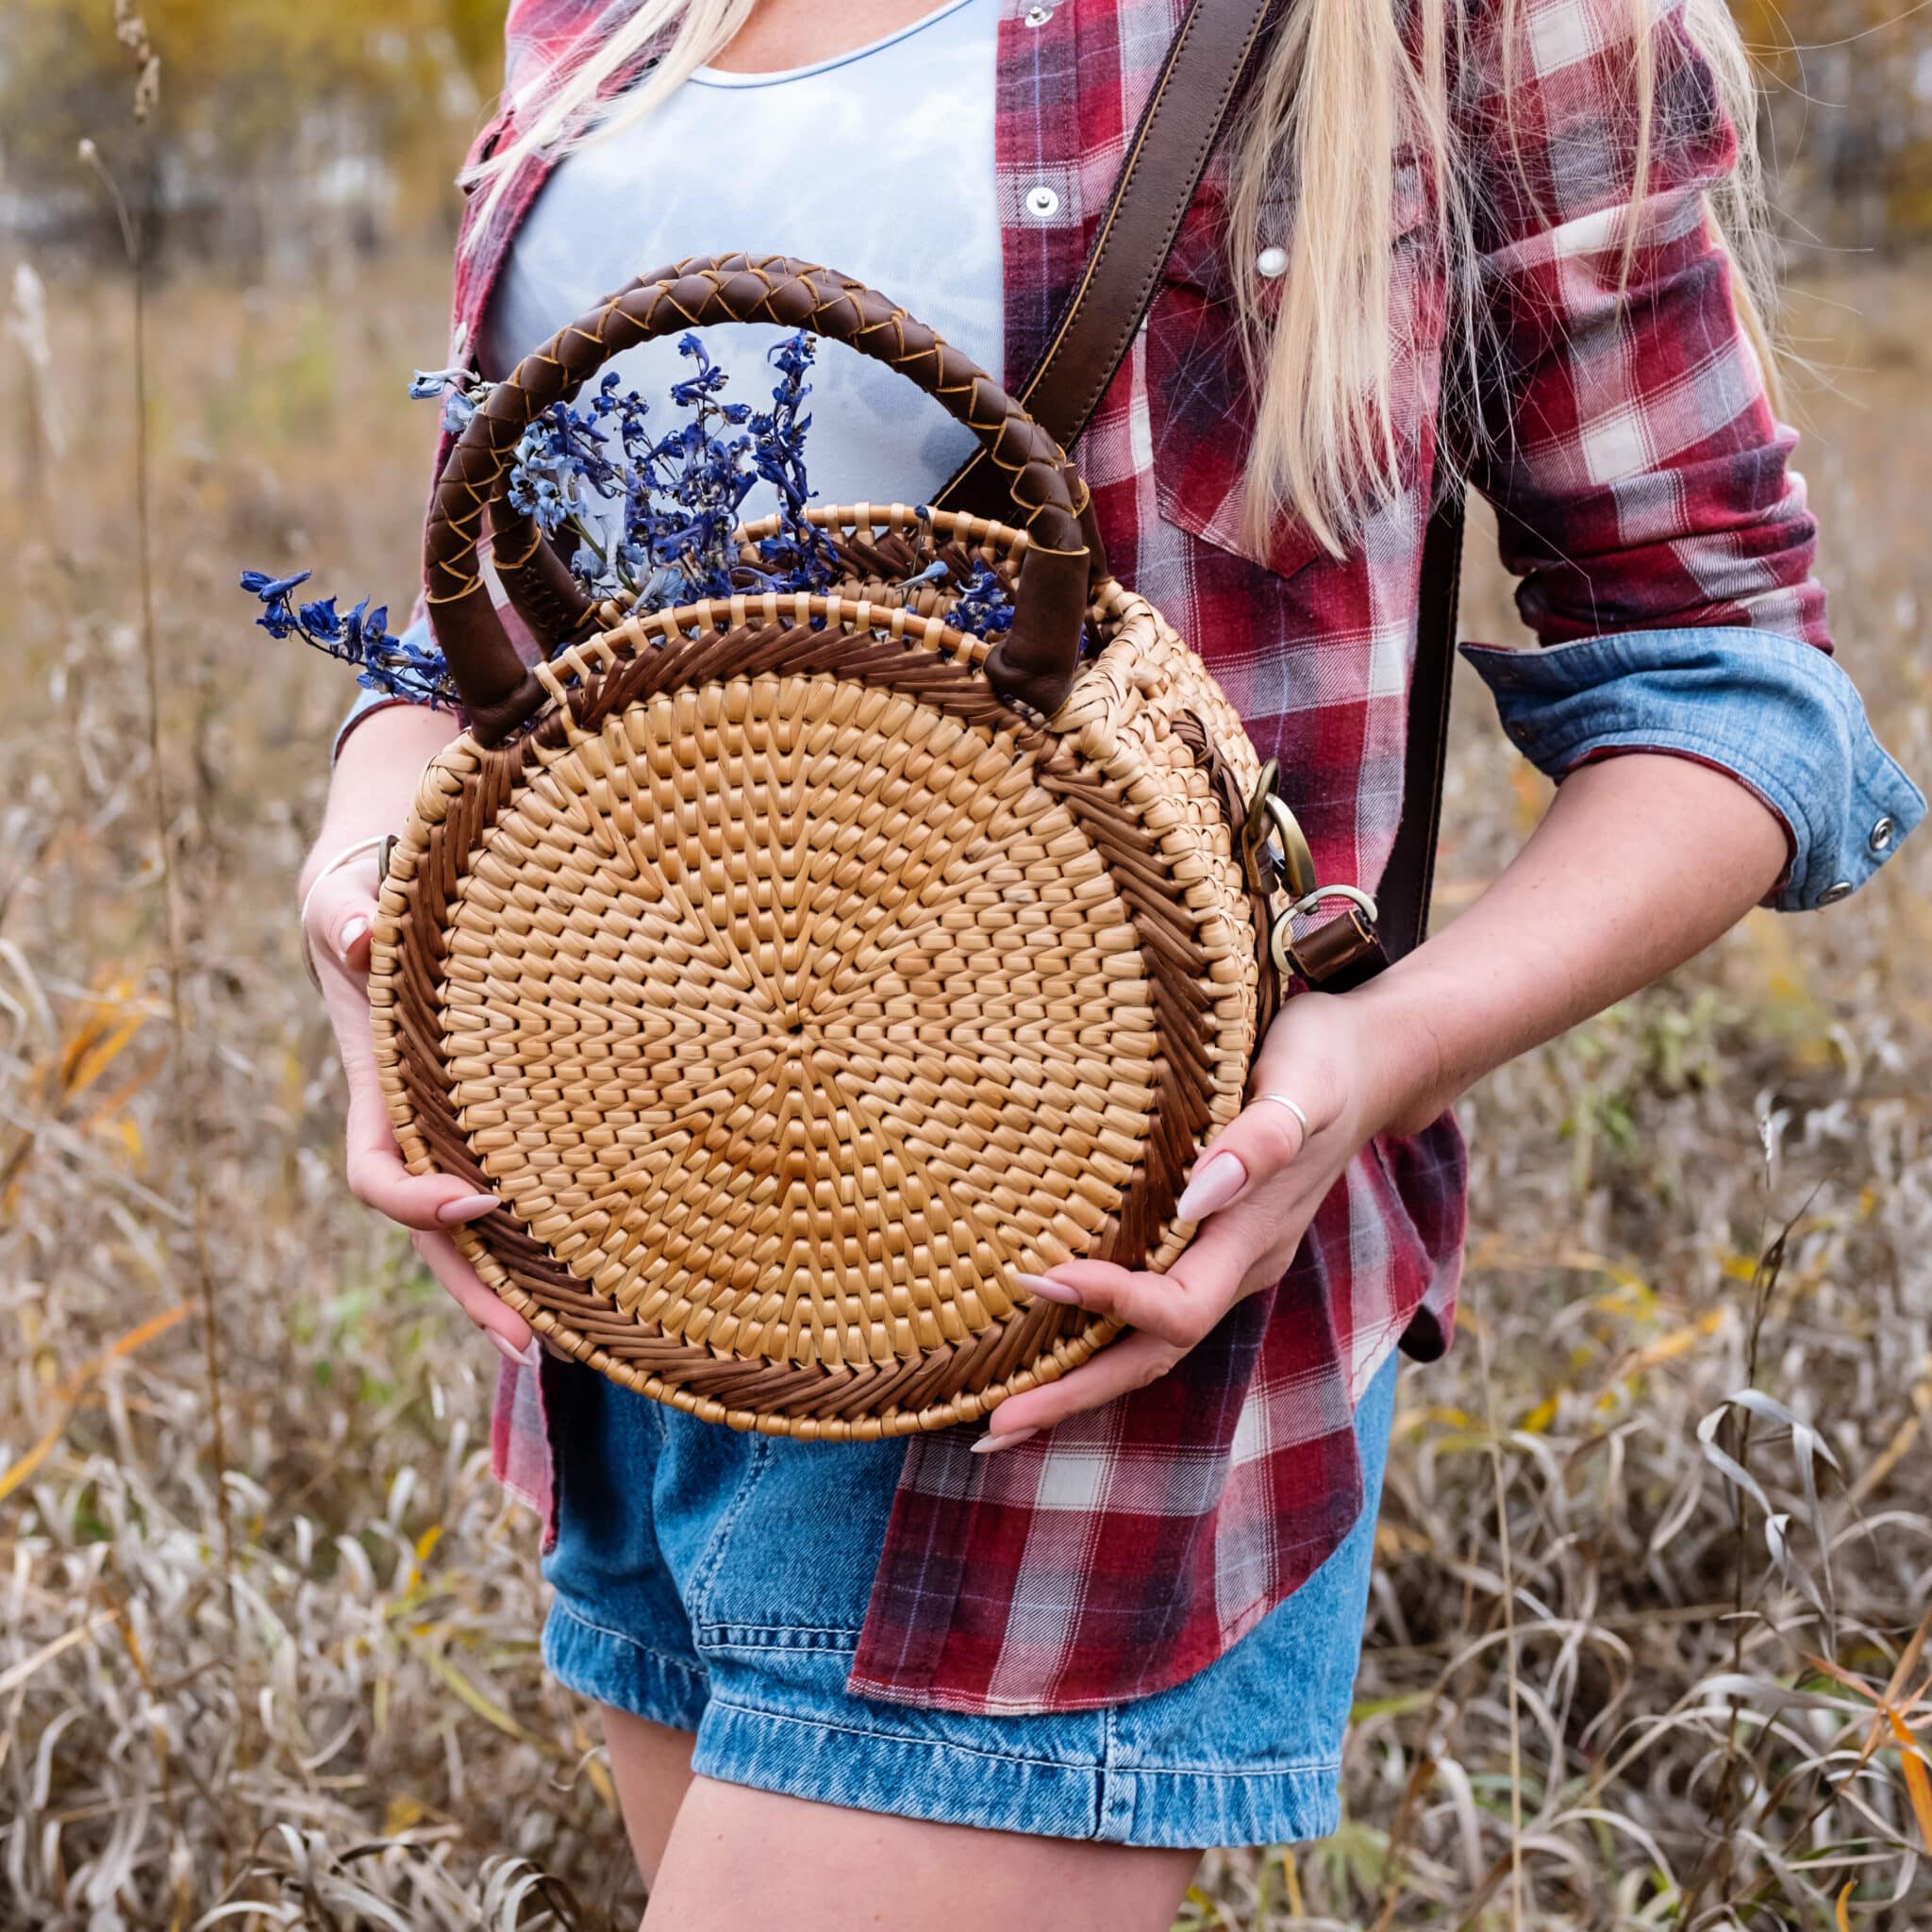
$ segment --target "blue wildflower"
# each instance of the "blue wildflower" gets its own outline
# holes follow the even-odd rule
[[[966,582],[950,614],[950,622],[958,629],[982,637],[995,637],[1010,630],[1013,617],[1012,602],[996,572],[982,562]]]
[[[670,396],[686,420],[654,436],[647,402],[608,371],[583,408],[558,402],[531,422],[520,440],[508,478],[509,502],[568,550],[571,568],[599,599],[627,591],[644,611],[760,587],[791,591],[824,590],[841,575],[838,550],[811,517],[805,448],[814,338],[799,330],[768,352],[777,377],[768,410],[723,399],[727,378],[693,333],[678,345],[696,372],[673,386]],[[364,599],[343,613],[333,597],[293,602],[309,572],[281,576],[242,572],[241,587],[263,606],[257,623],[278,638],[294,636],[355,667],[363,687],[418,703],[452,708],[456,691],[439,650],[388,632],[388,610]],[[988,637],[1010,629],[1013,604],[996,572],[981,563],[960,585],[954,565],[936,559],[903,579],[906,591],[930,586],[951,598],[950,623]],[[473,371],[452,368],[414,374],[411,396],[442,400],[444,428],[459,435],[490,390]],[[776,527],[748,561],[736,536],[746,495],[762,480],[778,497]],[[927,557],[934,549],[931,511],[921,508]]]
[[[533,520],[546,535],[554,535],[562,528],[570,514],[570,506],[556,476],[538,469],[532,462],[522,462],[512,468],[508,498],[513,508]]]
[[[459,366],[452,366],[444,369],[433,371],[415,371],[408,386],[408,396],[414,400],[426,400],[438,398],[449,388],[467,388],[478,381],[475,371]]]
[[[438,708],[454,708],[458,698],[454,684],[439,649],[389,636],[387,606],[371,610],[366,597],[346,613],[339,613],[335,597],[312,600],[295,608],[291,601],[292,591],[310,578],[309,571],[279,577],[249,570],[241,574],[241,587],[262,602],[265,609],[257,622],[277,639],[295,636],[329,656],[357,666],[358,683],[371,690]]]
[[[365,596],[341,620],[343,639],[358,650],[366,650],[390,641],[387,635],[388,610],[386,605],[370,611],[369,599]]]
[[[644,459],[649,449],[644,422],[649,413],[649,404],[635,391],[620,393],[620,377],[616,371],[608,371],[591,406],[592,417],[615,424],[620,447],[633,468]]]
[[[443,399],[442,428],[450,436],[460,436],[491,386],[481,381],[475,371],[458,366],[434,371],[416,371],[408,386],[408,395],[415,400]]]
[[[687,333],[678,341],[679,354],[698,363],[699,374],[673,386],[671,393],[674,404],[680,408],[694,409],[722,391],[728,380],[727,373],[714,363],[700,338],[693,333]]]
[[[242,574],[241,585],[243,590],[258,598],[264,608],[256,623],[278,640],[286,638],[299,628],[299,621],[290,602],[291,592],[308,581],[312,574],[308,572],[278,577],[260,572],[249,571]]]
[[[274,577],[270,574],[255,571],[243,571],[241,575],[240,583],[242,590],[266,601],[285,599],[289,592],[310,579],[313,572],[306,571],[283,577]]]
[[[812,495],[805,466],[804,442],[812,420],[800,412],[811,387],[804,379],[814,357],[814,339],[801,329],[768,350],[768,358],[781,377],[772,391],[774,408],[754,416],[750,424],[758,475],[775,489],[782,533],[760,543],[760,560],[771,567],[764,575],[774,588],[786,591],[824,590],[837,575],[837,558],[822,529],[810,522],[806,509]]]
[[[298,614],[300,626],[307,635],[328,641],[337,641],[342,636],[342,625],[335,608],[336,600],[332,597],[302,605]]]

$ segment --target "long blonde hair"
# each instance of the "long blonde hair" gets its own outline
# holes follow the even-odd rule
[[[1259,399],[1247,468],[1246,535],[1257,543],[1284,508],[1295,511],[1324,546],[1340,555],[1371,511],[1407,488],[1404,419],[1394,401],[1415,308],[1399,298],[1395,233],[1399,157],[1412,156],[1437,212],[1432,244],[1449,272],[1450,370],[1472,371],[1482,352],[1480,309],[1474,290],[1479,189],[1460,152],[1451,90],[1462,44],[1479,8],[1501,8],[1487,36],[1510,58],[1524,42],[1529,0],[1409,0],[1411,21],[1397,20],[1401,0],[1294,0],[1265,58],[1230,147],[1228,229],[1231,275]],[[758,0],[641,0],[580,66],[519,105],[517,139],[477,172],[486,209],[526,155],[587,143],[645,117],[733,39],[752,15]],[[1770,295],[1755,140],[1756,80],[1725,0],[1628,0],[1629,96],[1606,107],[1630,132],[1630,208],[1624,237],[1625,273],[1638,244],[1657,143],[1657,31],[1675,12],[1710,64],[1723,103],[1740,133],[1739,165],[1714,195],[1710,220],[1738,264],[1737,301],[1770,385],[1774,368],[1763,319]],[[660,40],[659,58],[640,81],[600,108],[613,80]],[[1285,278],[1264,278],[1257,265],[1263,247],[1286,239],[1290,259]]]

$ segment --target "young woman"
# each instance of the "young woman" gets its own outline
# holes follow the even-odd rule
[[[349,1184],[413,1234],[424,1259],[506,1357],[498,1463],[546,1505],[550,1667],[600,1705],[631,1838],[662,1926],[1165,1927],[1203,1846],[1300,1839],[1331,1830],[1399,1341],[1424,1358],[1446,1346],[1460,1251],[1465,1165],[1447,1107],[1474,1079],[1688,959],[1758,903],[1813,908],[1857,888],[1924,811],[1832,658],[1803,489],[1767,397],[1767,363],[1720,216],[1749,221],[1751,186],[1733,131],[1743,61],[1720,0],[1284,0],[1237,129],[1208,174],[1144,326],[1077,452],[1114,567],[1201,648],[1285,780],[1324,877],[1375,884],[1395,833],[1422,529],[1451,459],[1494,502],[1539,653],[1473,652],[1513,741],[1561,787],[1524,851],[1475,906],[1369,986],[1289,1001],[1258,1058],[1254,1102],[1198,1163],[1182,1208],[1203,1230],[1162,1277],[1090,1262],[1055,1269],[1037,1292],[1125,1317],[1133,1332],[1075,1374],[1007,1402],[986,1430],[838,1448],[740,1436],[651,1404],[533,1350],[530,1331],[467,1271],[445,1231],[493,1204],[399,1163],[375,1088],[364,992],[372,874],[330,859],[399,822],[448,724],[408,707],[365,707],[341,739],[308,918],[350,1082]],[[738,247],[815,258],[880,287],[1010,381],[1038,358],[1180,13],[1172,0],[517,0],[504,107],[472,155],[451,361],[493,375],[645,266]],[[922,499],[964,455],[963,431],[876,364],[831,350],[815,370],[812,479],[824,501]],[[750,395],[765,341],[747,330],[709,344]],[[1444,369],[1467,370],[1455,450],[1435,446]],[[675,351],[647,344],[629,379],[665,390]]]

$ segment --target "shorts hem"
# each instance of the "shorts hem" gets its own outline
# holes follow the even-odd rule
[[[715,1780],[855,1809],[1025,1835],[1190,1850],[1303,1841],[1330,1835],[1340,1824],[1339,1766],[1175,1771],[992,1755],[933,1739],[900,1737],[802,1715],[759,1709],[714,1696],[707,1707],[692,1762],[693,1772]]]
[[[591,1700],[673,1729],[697,1732],[709,1700],[708,1677],[701,1668],[641,1644],[632,1639],[587,1620],[560,1601],[552,1602],[541,1634],[541,1654],[545,1668],[565,1687]]]

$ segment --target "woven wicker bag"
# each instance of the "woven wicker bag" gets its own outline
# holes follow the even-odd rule
[[[1275,913],[1313,881],[1261,842],[1268,775],[1215,679],[1152,606],[1105,575],[1082,485],[1060,451],[987,375],[883,297],[835,274],[778,258],[691,260],[629,286],[524,361],[468,425],[440,483],[427,541],[432,615],[472,724],[425,772],[411,820],[388,855],[370,981],[377,1059],[393,1124],[411,1171],[456,1174],[505,1205],[454,1236],[485,1282],[553,1343],[629,1388],[728,1425],[816,1440],[876,1439],[960,1423],[1077,1365],[1115,1336],[1114,1323],[1028,1296],[1014,1276],[1084,1256],[1162,1269],[1192,1233],[1174,1207],[1200,1145],[1237,1112],[1254,1047],[1276,998]],[[894,505],[813,510],[850,577],[825,594],[752,594],[645,614],[591,601],[505,491],[522,429],[615,354],[648,337],[730,321],[805,327],[888,361],[970,425],[1012,483],[1014,525]],[[1012,629],[991,648],[946,624],[947,589],[903,583],[933,562],[992,564],[1014,596]],[[508,644],[479,571],[475,537],[488,506],[505,589],[554,654],[531,670]]]

